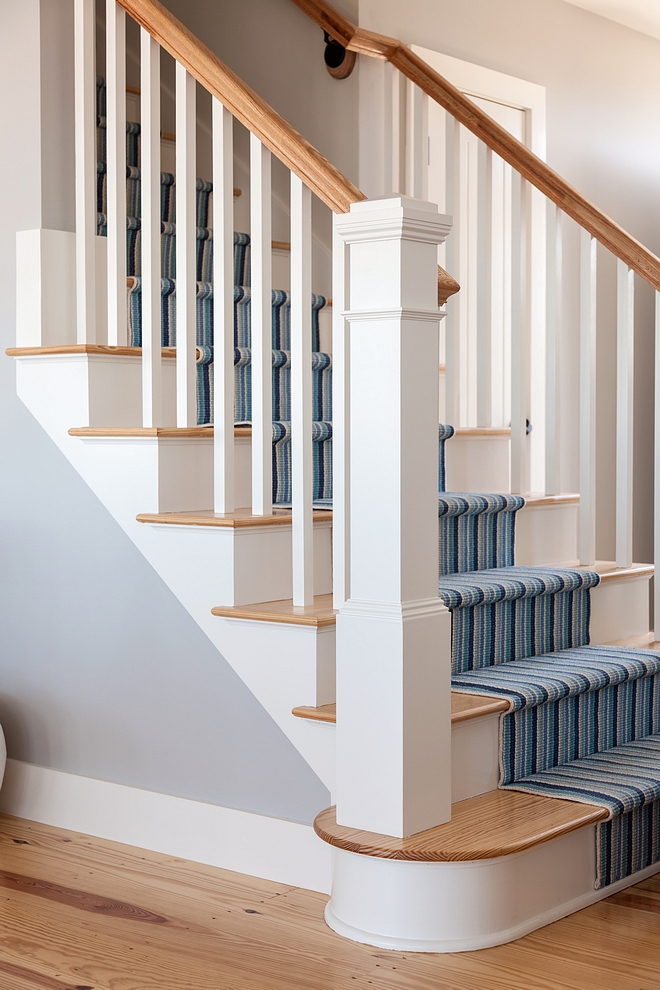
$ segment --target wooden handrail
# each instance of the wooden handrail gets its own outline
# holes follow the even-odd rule
[[[335,39],[350,50],[361,54],[388,60],[419,88],[440,105],[577,223],[657,290],[660,290],[660,259],[578,192],[551,168],[406,46],[396,39],[365,30],[354,25],[323,0],[292,0],[295,4]]]
[[[157,0],[117,0],[127,13],[141,26],[240,121],[281,161],[293,172],[335,213],[347,213],[352,203],[366,199],[363,193],[220,60],[209,48],[200,41]]]

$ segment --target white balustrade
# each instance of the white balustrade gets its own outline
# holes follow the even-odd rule
[[[196,272],[197,268],[196,249],[196,81],[183,65],[177,62],[176,67],[176,332],[176,392],[177,426],[183,428],[196,426],[197,421],[196,394]]]
[[[460,195],[460,126],[454,118],[447,114],[445,142],[446,156],[446,181],[445,210],[454,218],[454,224],[445,246],[445,261],[449,273],[458,273],[461,247],[461,225],[458,218]],[[448,300],[444,331],[445,335],[445,418],[447,423],[457,426],[461,425],[460,415],[461,401],[460,390],[461,368],[460,327],[460,306],[459,297],[454,296]]]
[[[545,494],[557,494],[561,493],[559,451],[560,451],[559,422],[559,359],[562,324],[563,270],[562,214],[554,204],[548,200],[547,205],[546,232],[547,236],[546,259],[547,272],[546,279],[546,342],[545,365],[546,395],[545,487]]]
[[[75,170],[77,339],[78,343],[95,343],[97,339],[96,326],[96,247],[95,242],[97,222],[96,118],[95,23],[95,0],[75,0],[74,17],[75,47]]]
[[[312,274],[312,207],[311,192],[295,174],[291,173],[291,324],[291,461],[292,483],[292,548],[293,604],[297,606],[312,605],[314,594],[313,523],[312,378],[312,323],[311,318]]]
[[[528,306],[529,302],[527,260],[527,188],[519,173],[514,172],[512,178],[511,205],[511,389],[511,428],[510,453],[511,491],[517,493],[529,492],[529,459],[527,445],[527,426],[529,395],[529,331]]]
[[[596,320],[597,258],[597,241],[586,231],[581,228],[580,235],[580,386],[579,409],[579,462],[580,496],[578,538],[579,560],[582,565],[594,565],[596,557],[596,515],[595,510],[596,486],[596,362],[597,324]]]
[[[654,420],[654,570],[655,575],[660,574],[660,292],[655,291],[655,370],[654,393],[655,397]],[[660,581],[659,577],[654,577],[653,607],[654,613],[653,620],[656,633],[653,638],[658,639],[657,632],[660,626]]]
[[[142,406],[144,427],[163,426],[162,363],[161,240],[160,137],[160,47],[145,29],[141,29],[141,266],[142,288]],[[126,308],[126,290],[124,278],[123,299]]]
[[[213,246],[214,380],[214,508],[217,513],[231,513],[234,508],[234,476],[235,472],[234,427],[235,380],[234,375],[234,256],[233,233],[234,228],[233,187],[233,116],[217,99],[213,97],[212,108],[213,148],[213,214],[214,236]]]
[[[634,372],[634,273],[625,263],[617,259],[617,382],[616,443],[616,563],[618,567],[629,567],[633,561],[633,466]]]
[[[492,425],[492,223],[493,200],[492,191],[492,153],[483,142],[478,142],[477,180],[477,289],[476,312],[476,347],[477,351],[476,392],[477,427],[488,427]]]
[[[350,567],[349,546],[350,528],[349,505],[350,427],[349,412],[350,368],[350,325],[344,316],[349,295],[349,254],[347,246],[338,232],[336,216],[333,226],[332,259],[332,299],[333,303],[332,346],[333,386],[332,400],[333,446],[333,607],[338,610],[350,596]]]
[[[126,185],[126,19],[124,9],[114,0],[106,0],[106,130],[107,152],[107,261],[108,345],[127,345],[126,267],[126,226],[127,208]]]
[[[256,136],[250,136],[251,277],[251,332],[252,474],[252,512],[257,515],[269,515],[272,511],[272,233],[271,154]]]

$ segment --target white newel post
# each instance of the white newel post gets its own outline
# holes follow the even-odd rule
[[[437,306],[437,247],[450,231],[451,218],[439,214],[435,205],[403,197],[354,203],[350,213],[335,217],[337,234],[349,245],[347,319],[350,328],[349,437],[349,486],[348,597],[337,618],[337,824],[404,837],[446,821],[451,817],[450,702],[450,614],[438,600],[438,383],[437,364],[440,312]]]

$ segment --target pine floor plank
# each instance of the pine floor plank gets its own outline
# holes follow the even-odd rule
[[[0,988],[8,990],[358,990],[646,990],[660,989],[660,877],[656,877],[508,945],[470,953],[445,955],[394,953],[342,940],[325,926],[322,915],[326,896],[46,826],[0,815]]]

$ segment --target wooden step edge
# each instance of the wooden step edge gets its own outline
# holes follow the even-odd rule
[[[510,706],[508,700],[481,695],[474,695],[457,692],[451,692],[451,724],[455,724],[508,710]],[[329,722],[336,722],[336,703],[316,707],[308,706],[298,706],[292,709],[292,714],[297,717],[314,721]]]
[[[322,811],[314,820],[314,830],[321,839],[335,847],[359,854],[380,858],[424,862],[465,862],[503,857],[520,852],[578,829],[609,818],[605,808],[507,790],[496,790],[453,804],[451,821],[406,838],[399,838],[337,825],[335,806]]]
[[[6,348],[5,353],[11,357],[48,356],[68,356],[82,354],[111,357],[121,356],[125,357],[140,358],[142,354],[142,348],[128,345],[117,346],[101,344],[67,344],[69,345],[47,346],[15,347]],[[162,358],[176,359],[176,347],[162,347],[161,352]]]
[[[310,706],[297,706],[292,709],[292,714],[296,717],[312,721],[328,723],[336,723],[336,703],[332,703],[316,707]]]
[[[136,520],[141,523],[165,525],[231,528],[242,528],[281,525],[291,525],[292,518],[291,509],[275,509],[271,515],[253,515],[249,509],[241,510],[226,514],[218,514],[211,511],[158,513],[141,513],[136,516]],[[313,511],[313,522],[319,522],[332,521],[332,510],[317,509]]]
[[[212,614],[225,618],[308,626],[319,628],[336,624],[337,611],[332,607],[333,601],[332,594],[314,596],[314,604],[309,606],[294,606],[292,600],[285,600],[238,606],[220,606],[212,608]]]
[[[644,649],[660,651],[660,642],[655,640],[654,631],[648,633],[608,642],[602,645],[609,646],[613,646],[629,648]]]
[[[572,504],[579,505],[580,497],[578,493],[564,493],[553,495],[547,495],[540,493],[527,493],[522,496],[526,505],[522,508],[529,507],[554,506],[559,505]]]
[[[213,427],[199,426],[196,427],[182,428],[154,427],[150,428],[140,427],[87,427],[69,428],[68,433],[71,437],[85,438],[198,438],[213,439]]]
[[[503,436],[510,437],[511,432],[510,428],[484,427],[479,428],[477,427],[472,428],[468,427],[459,427],[455,429],[454,437],[492,437]]]
[[[187,428],[167,427],[155,427],[151,428],[139,427],[84,427],[72,428],[68,430],[69,435],[80,438],[150,438],[173,439],[191,439],[200,438],[212,440],[214,435],[214,428],[210,426],[199,426]],[[234,428],[234,437],[251,437],[251,427],[241,427]]]
[[[654,570],[653,564],[643,563],[634,563],[629,567],[618,568],[615,562],[598,560],[594,565],[582,565],[577,561],[562,562],[556,565],[547,565],[551,567],[566,568],[576,570],[588,570],[597,572],[600,576],[600,583],[603,584],[612,581],[640,578],[649,578],[653,576]]]

